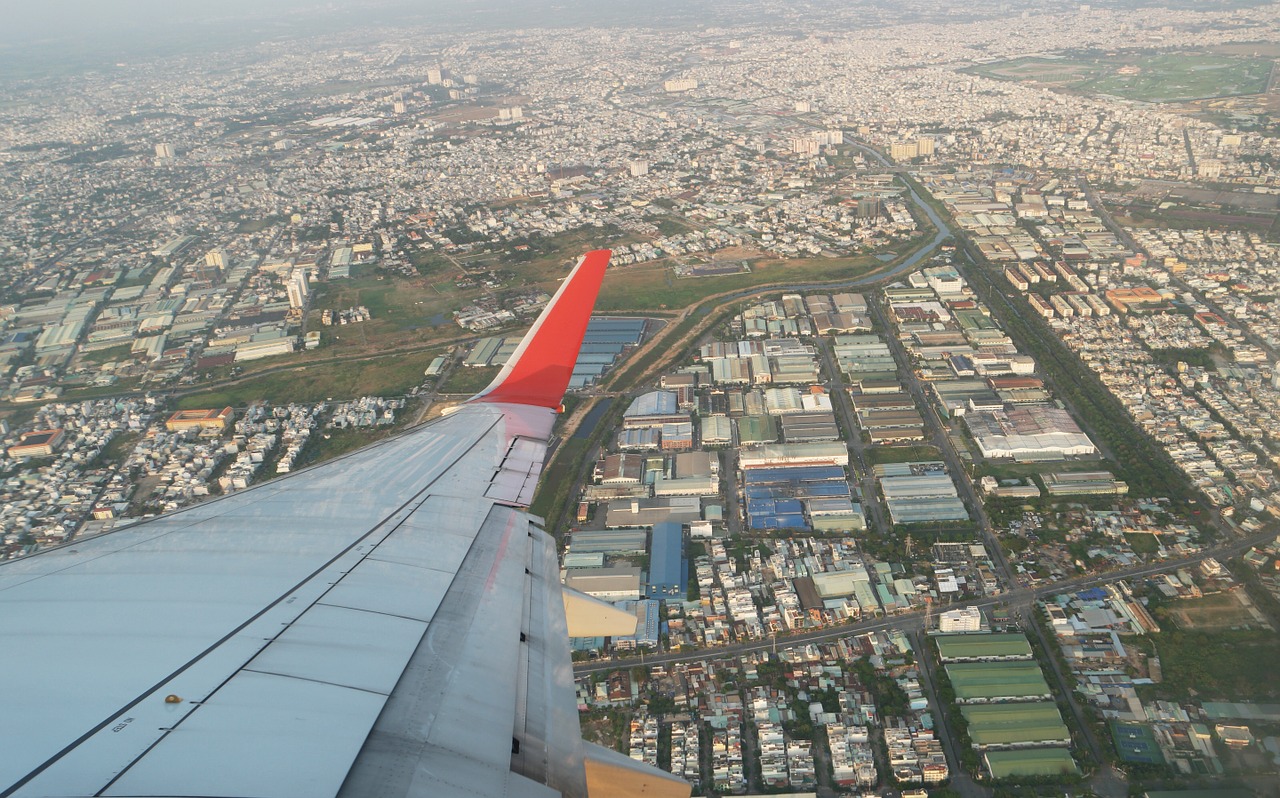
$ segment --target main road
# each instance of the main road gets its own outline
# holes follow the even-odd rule
[[[714,648],[575,663],[574,670],[577,675],[605,672],[642,665],[671,664],[721,659],[781,647],[789,648],[882,630],[897,629],[910,633],[924,628],[924,613],[916,610],[894,615],[783,636],[776,640],[766,639],[743,642]],[[1047,597],[1081,590],[1119,580],[1139,578],[1192,565],[1209,558],[1229,558],[1241,555],[1253,547],[1276,538],[1275,532],[1267,532],[1240,539],[1185,557],[1143,564],[1109,572],[1076,577],[1034,587],[1023,587],[999,595],[955,603],[953,607],[974,606],[981,608],[1004,607],[1029,609],[1035,601]]]

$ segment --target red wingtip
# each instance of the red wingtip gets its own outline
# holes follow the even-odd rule
[[[531,405],[554,409],[560,407],[571,376],[603,277],[611,256],[611,250],[602,249],[587,253],[565,280],[494,381],[470,401]]]

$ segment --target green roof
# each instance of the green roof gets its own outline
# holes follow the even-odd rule
[[[739,437],[739,443],[744,445],[749,443],[772,442],[776,441],[778,437],[776,423],[771,415],[757,415],[753,416],[744,416],[736,419]]]
[[[999,779],[1015,776],[1023,776],[1058,775],[1064,773],[1079,774],[1078,767],[1067,749],[1058,747],[1030,749],[1011,751],[993,751],[986,753],[985,757],[993,778]]]
[[[1039,665],[1033,661],[982,663],[954,663],[946,665],[945,669],[959,700],[991,699],[1035,697],[1048,695],[1050,691]]]
[[[968,722],[971,737],[977,746],[1006,745],[1069,739],[1069,733],[1055,704],[1050,702],[1032,702],[1028,703],[971,705],[961,707],[961,711]]]
[[[941,658],[945,661],[949,660],[1012,657],[1030,658],[1032,654],[1031,647],[1025,635],[1021,634],[1006,633],[1004,634],[969,634],[943,635],[936,638]]]

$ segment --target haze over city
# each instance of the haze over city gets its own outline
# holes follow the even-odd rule
[[[14,718],[0,742],[0,795],[650,795],[1280,797],[1280,171],[1280,4],[1252,2],[595,2],[527,0],[227,3],[0,2],[0,548],[0,710]]]

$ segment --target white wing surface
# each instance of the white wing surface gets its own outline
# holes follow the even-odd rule
[[[518,389],[490,386],[502,401],[474,400],[452,415],[330,462],[188,509],[0,566],[0,796],[157,796],[291,798],[326,796],[577,796],[589,793],[579,733],[554,542],[521,507],[530,501],[556,413],[525,380]],[[569,335],[556,343],[574,355],[593,299],[609,253],[586,256],[543,314]],[[554,357],[539,366],[546,396],[563,394]],[[668,789],[688,786],[648,773]],[[580,288],[594,280],[584,307]]]

